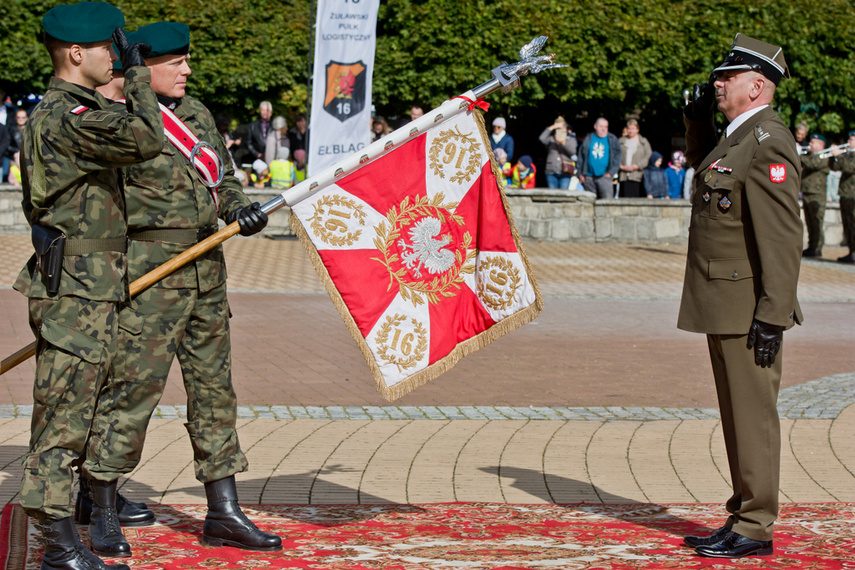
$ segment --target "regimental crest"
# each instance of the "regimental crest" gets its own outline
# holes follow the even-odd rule
[[[785,164],[774,164],[769,166],[770,181],[774,183],[782,183],[786,181],[787,177],[786,167]]]
[[[722,211],[726,212],[731,206],[732,202],[726,194],[719,200],[718,204]]]
[[[324,110],[342,122],[360,113],[365,106],[366,92],[366,67],[362,61],[351,63],[342,63],[330,60],[326,67],[326,86],[324,102]]]
[[[376,237],[373,243],[383,256],[371,259],[383,264],[390,276],[389,289],[398,287],[402,298],[411,302],[416,306],[424,303],[437,304],[444,298],[455,296],[464,280],[463,274],[474,273],[474,260],[476,252],[472,246],[472,237],[465,227],[465,219],[454,213],[457,203],[443,204],[444,195],[438,192],[432,199],[426,196],[406,197],[398,207],[394,207],[387,213],[386,220],[375,227]]]
[[[457,125],[452,129],[442,131],[434,138],[428,153],[429,167],[435,175],[442,179],[448,178],[450,182],[460,184],[467,183],[479,173],[481,164],[481,150],[474,132],[462,133]]]
[[[309,226],[315,236],[327,245],[337,247],[353,245],[359,238],[366,220],[366,214],[362,205],[347,197],[337,194],[330,194],[324,196],[314,204],[314,215],[308,219]]]

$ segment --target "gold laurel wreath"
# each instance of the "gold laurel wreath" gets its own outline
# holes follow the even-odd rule
[[[509,278],[509,284],[504,287],[506,294],[497,299],[492,298],[485,290],[484,280],[480,279],[477,280],[477,295],[486,305],[495,310],[503,310],[509,307],[513,303],[514,295],[521,284],[521,280],[519,270],[509,259],[499,256],[489,256],[484,259],[479,266],[479,274],[486,275],[489,270],[494,267],[506,273]]]
[[[419,321],[414,318],[411,321],[415,328],[415,332],[418,336],[419,340],[415,350],[408,358],[404,359],[387,353],[390,347],[386,344],[391,330],[401,324],[407,317],[397,313],[393,316],[389,315],[384,323],[381,327],[376,338],[378,349],[378,356],[383,359],[386,363],[395,365],[400,372],[413,367],[422,359],[428,347],[427,336],[427,332]]]
[[[315,235],[327,244],[340,247],[345,245],[349,246],[356,242],[361,234],[361,230],[357,229],[344,235],[338,235],[326,229],[323,225],[324,218],[322,216],[326,213],[324,207],[338,206],[348,208],[353,212],[355,221],[361,226],[365,226],[366,215],[361,204],[337,194],[331,194],[325,196],[314,205],[315,212],[312,217],[308,220]]]
[[[464,233],[462,244],[466,255],[465,260],[458,247],[455,251],[456,264],[447,272],[428,281],[410,282],[404,280],[406,269],[402,267],[396,271],[391,267],[392,263],[400,261],[398,255],[394,253],[390,254],[389,248],[399,237],[403,228],[412,224],[415,220],[432,214],[445,223],[445,216],[441,210],[447,210],[450,220],[461,226],[465,223],[463,217],[451,212],[459,203],[442,204],[445,195],[437,193],[431,200],[426,196],[416,198],[413,204],[409,203],[411,197],[405,197],[400,206],[400,212],[394,207],[386,214],[390,227],[386,227],[386,222],[382,222],[375,229],[377,236],[374,241],[375,247],[383,253],[383,258],[370,258],[382,263],[390,275],[389,291],[397,282],[403,299],[411,301],[416,306],[424,303],[423,294],[429,304],[438,304],[442,297],[452,297],[456,294],[448,289],[453,287],[459,289],[463,279],[461,274],[474,273],[474,264],[466,265],[475,258],[476,252],[470,249],[472,238],[468,231]]]
[[[476,138],[470,134],[462,134],[456,125],[453,130],[442,131],[439,136],[434,139],[429,152],[430,161],[429,165],[433,172],[442,179],[444,179],[444,171],[439,156],[442,149],[446,142],[453,140],[459,140],[461,145],[468,144],[469,161],[465,168],[457,170],[455,174],[449,178],[450,182],[456,182],[461,184],[469,181],[472,175],[476,173],[480,165],[480,155]]]

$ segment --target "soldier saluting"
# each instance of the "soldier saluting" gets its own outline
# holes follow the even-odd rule
[[[160,152],[163,124],[138,44],[128,46],[122,31],[123,13],[103,1],[56,6],[43,17],[44,41],[56,73],[44,98],[34,110],[24,130],[21,150],[24,211],[32,228],[35,255],[28,263],[13,286],[29,298],[29,321],[37,340],[33,414],[29,451],[24,460],[20,503],[29,516],[35,518],[44,538],[42,569],[78,570],[128,567],[106,565],[81,544],[71,517],[73,467],[79,464],[85,451],[98,395],[117,351],[118,304],[127,300],[125,204],[116,169],[152,158]],[[94,88],[110,81],[115,54],[111,48],[114,38],[120,49],[125,71],[125,109],[117,113]],[[98,484],[95,497],[106,509],[115,504],[115,491]]]
[[[260,531],[239,508],[234,474],[247,470],[248,462],[240,447],[236,430],[237,402],[231,378],[231,355],[225,261],[221,245],[181,268],[133,298],[119,313],[119,357],[113,362],[111,379],[98,400],[98,419],[94,422],[84,471],[115,485],[121,475],[131,472],[139,462],[149,421],[162,395],[173,359],[178,358],[188,399],[186,425],[193,450],[195,475],[204,485],[209,505],[202,536],[203,544],[269,551],[282,549],[280,537]],[[149,160],[123,169],[128,206],[128,276],[132,282],[217,231],[218,218],[240,224],[242,236],[262,231],[268,220],[258,203],[250,203],[234,173],[231,161],[222,161],[228,152],[208,109],[199,101],[185,93],[190,70],[190,30],[184,23],[156,22],[128,34],[129,40],[151,46],[145,59],[164,121],[159,137],[159,152]],[[118,527],[128,520],[112,511],[92,508],[89,531],[97,552],[112,556],[131,556],[130,547]],[[129,506],[140,523],[154,520],[153,513]]]
[[[784,330],[803,320],[796,295],[803,233],[798,201],[800,167],[795,142],[789,130],[770,107],[778,83],[790,74],[781,48],[737,33],[729,54],[706,86],[695,85],[693,102],[686,107],[687,157],[695,172],[686,273],[677,327],[687,331],[706,333],[714,375],[733,489],[725,507],[730,514],[724,525],[710,537],[685,537],[684,542],[702,556],[728,558],[773,553],[772,529],[778,513],[780,457],[780,427],[776,405],[782,370],[780,350]],[[715,103],[729,121],[723,140],[717,142],[713,114]]]

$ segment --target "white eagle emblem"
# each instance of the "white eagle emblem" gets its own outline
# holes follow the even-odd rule
[[[413,269],[414,276],[421,278],[421,271],[422,265],[432,274],[445,272],[454,264],[455,256],[452,251],[440,249],[451,243],[451,236],[447,234],[436,240],[441,230],[441,223],[439,219],[432,217],[425,217],[414,224],[409,234],[412,240],[412,245],[407,244],[403,238],[398,241],[398,245],[402,250],[402,259],[407,268]]]
[[[786,168],[784,164],[774,164],[769,166],[770,177],[770,181],[777,183],[781,183],[786,181]]]

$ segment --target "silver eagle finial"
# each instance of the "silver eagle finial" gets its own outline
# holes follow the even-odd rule
[[[547,69],[569,67],[565,64],[559,64],[553,63],[556,54],[537,55],[542,49],[548,38],[547,36],[539,36],[521,48],[519,54],[521,59],[516,63],[510,64],[504,63],[493,70],[494,77],[499,80],[503,91],[507,93],[519,85],[519,77],[531,74],[535,74]]]

